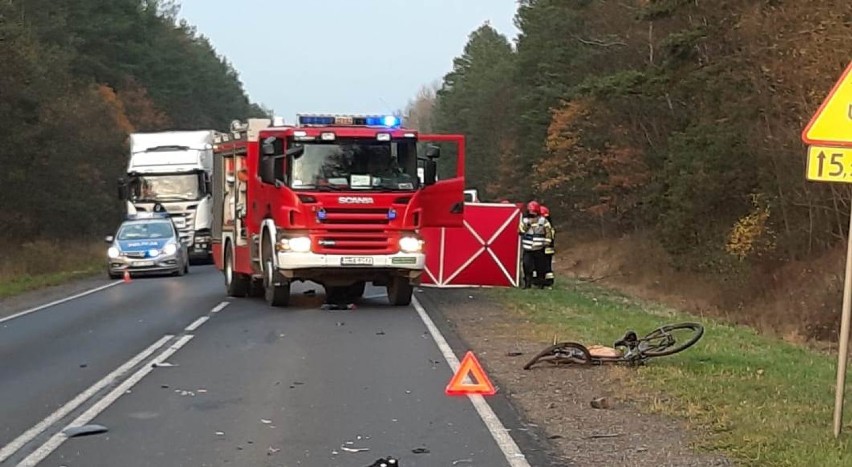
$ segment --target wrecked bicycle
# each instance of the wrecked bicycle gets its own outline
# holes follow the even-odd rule
[[[527,363],[523,368],[527,370],[540,363],[548,363],[554,365],[566,364],[585,365],[619,364],[636,365],[644,364],[648,359],[676,354],[692,346],[700,340],[704,333],[704,326],[698,323],[685,322],[661,326],[640,339],[635,331],[627,331],[623,337],[614,343],[612,349],[598,346],[588,347],[576,342],[563,342],[555,343],[540,352]]]

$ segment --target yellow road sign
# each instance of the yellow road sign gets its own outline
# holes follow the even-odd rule
[[[802,141],[809,145],[852,147],[852,64],[851,62],[802,133]]]
[[[813,181],[834,182],[852,183],[852,148],[838,148],[815,146],[810,146],[808,151],[806,179]]]

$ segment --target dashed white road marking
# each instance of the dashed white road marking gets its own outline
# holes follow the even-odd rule
[[[0,319],[0,323],[2,323],[31,314],[38,311],[89,295],[123,283],[121,281],[117,281],[92,289],[55,301],[19,312],[10,316]]]
[[[185,335],[179,338],[176,342],[153,359],[151,363],[145,365],[75,419],[62,430],[54,435],[46,442],[21,462],[17,467],[33,467],[43,460],[64,443],[69,438],[62,432],[67,428],[86,425],[134,386],[153,370],[155,365],[163,362],[185,345],[195,336]]]
[[[2,463],[49,427],[57,422],[77,408],[97,393],[115,382],[119,378],[162,347],[174,336],[166,335],[113,371],[96,383],[88,388],[44,419],[19,436],[0,450],[0,463]]]
[[[189,325],[185,328],[185,331],[189,332],[193,332],[196,330],[207,321],[209,320],[209,316],[202,316]]]
[[[467,396],[472,403],[511,467],[531,467],[518,446],[508,433],[508,431],[482,396],[477,394],[468,394]],[[454,373],[459,369],[460,362],[447,342],[416,297],[412,297],[412,304],[429,331],[436,344]]]
[[[223,301],[211,310],[211,313],[217,313],[221,311],[230,304],[230,303],[231,302]]]

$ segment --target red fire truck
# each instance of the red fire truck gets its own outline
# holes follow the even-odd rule
[[[363,295],[366,282],[386,287],[390,303],[401,307],[410,303],[414,284],[419,284],[427,250],[419,230],[430,227],[462,227],[464,203],[464,138],[460,135],[424,135],[402,127],[397,116],[299,115],[297,125],[274,124],[268,119],[251,119],[244,123],[234,121],[229,132],[216,135],[213,184],[214,207],[213,248],[215,264],[223,272],[229,296],[263,296],[271,306],[288,306],[292,282],[312,281],[323,285],[327,295],[352,299]],[[456,176],[437,180],[437,163],[443,143],[456,145]]]

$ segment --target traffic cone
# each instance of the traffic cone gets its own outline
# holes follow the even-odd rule
[[[127,283],[131,282],[131,278],[130,274],[128,270],[126,270],[124,271],[123,280],[126,284]]]

